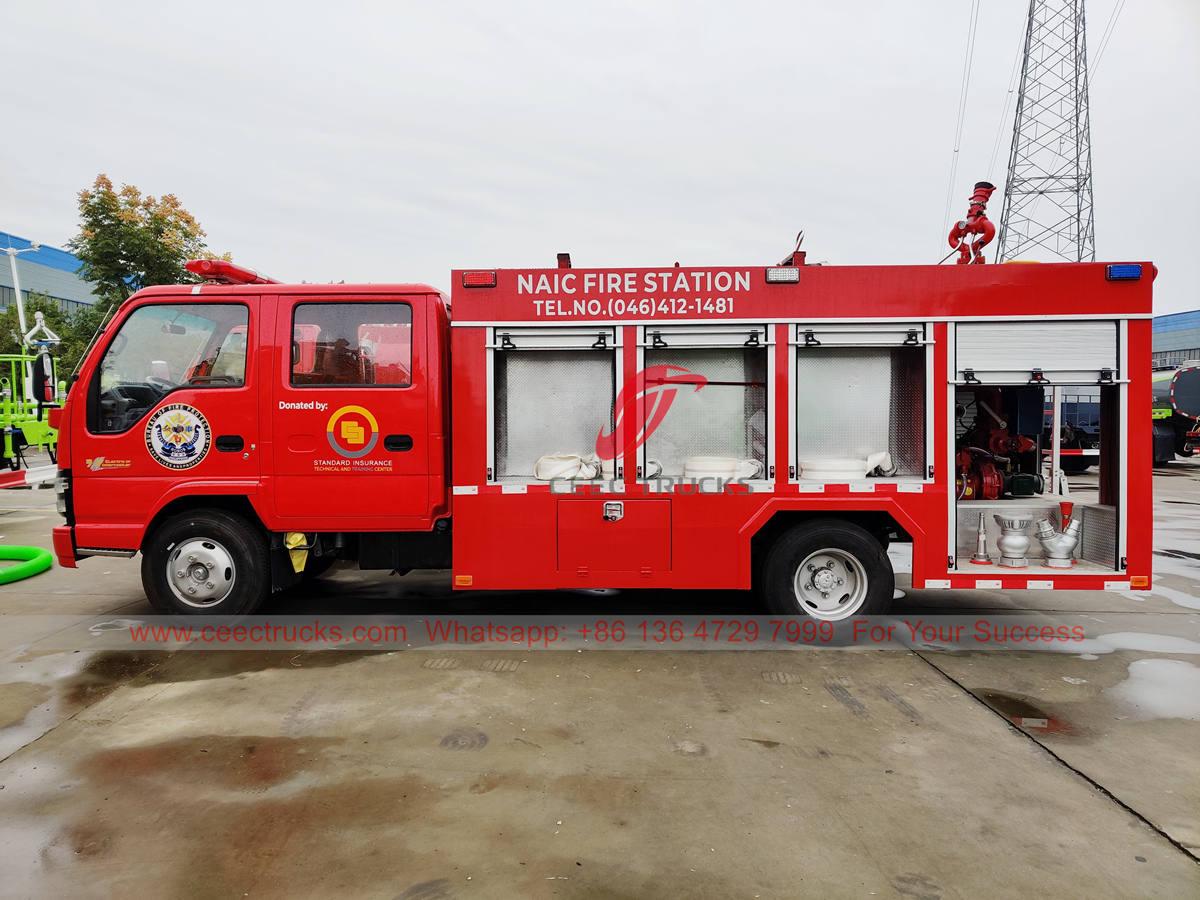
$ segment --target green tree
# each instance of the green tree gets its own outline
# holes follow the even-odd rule
[[[90,187],[78,192],[80,226],[78,234],[67,245],[82,261],[79,276],[93,283],[98,300],[93,306],[80,308],[56,330],[63,339],[58,352],[60,372],[72,373],[99,328],[119,304],[139,289],[150,285],[192,283],[200,280],[183,268],[187,259],[217,256],[206,247],[204,230],[172,193],[157,197],[142,194],[136,186],[126,184],[116,189],[109,178],[101,172]]]
[[[159,197],[144,195],[135,185],[122,185],[118,191],[106,175],[100,173],[92,186],[79,192],[80,232],[67,244],[83,263],[80,276],[96,285],[96,292],[106,304],[118,303],[146,285],[190,283],[198,280],[183,267],[188,259],[210,255],[204,241],[205,231],[172,193]]]

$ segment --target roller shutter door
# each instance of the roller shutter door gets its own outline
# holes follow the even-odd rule
[[[1013,322],[960,322],[956,327],[956,380],[998,384],[1025,384],[1031,380],[1035,370],[1040,370],[1047,381],[1060,384],[1091,384],[1118,377],[1117,325],[1114,321],[1059,321]]]

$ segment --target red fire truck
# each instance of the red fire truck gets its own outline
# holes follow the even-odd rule
[[[1151,263],[852,267],[810,266],[799,252],[778,266],[575,269],[563,254],[556,268],[455,270],[452,299],[427,285],[285,285],[225,262],[199,263],[205,284],[147,288],[125,302],[88,355],[57,420],[61,525],[53,531],[57,558],[69,568],[84,558],[141,554],[144,589],[157,610],[182,614],[245,614],[269,596],[344,559],[368,570],[450,569],[455,590],[602,588],[759,589],[772,611],[830,620],[887,610],[895,585],[888,543],[911,543],[913,589],[1142,589],[1151,572]],[[1103,422],[1099,477],[1088,490],[1067,494],[1056,429],[1043,430],[1043,406],[1079,385],[1098,389]]]

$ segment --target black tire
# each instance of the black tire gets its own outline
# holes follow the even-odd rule
[[[780,535],[768,554],[763,576],[763,594],[770,612],[779,615],[804,615],[834,621],[852,615],[883,615],[890,609],[894,592],[894,573],[889,559],[878,541],[862,527],[843,520],[817,520],[794,527]],[[842,558],[844,568],[846,556],[856,561],[861,570],[854,578],[865,577],[865,588],[859,599],[846,594],[848,606],[837,610],[839,588],[835,585],[826,598],[813,580],[827,570],[834,579],[840,576],[836,564],[832,570],[821,564],[808,581],[813,596],[802,603],[794,586],[798,571],[811,556],[829,550]],[[836,608],[822,612],[817,603],[825,603]],[[817,563],[828,557],[816,557]]]
[[[1089,464],[1077,462],[1068,462],[1065,460],[1060,460],[1061,470],[1068,475],[1081,475],[1087,472],[1091,467]]]
[[[187,615],[249,615],[257,609],[270,593],[270,569],[266,537],[260,528],[240,516],[222,510],[202,509],[177,515],[163,522],[144,541],[141,573],[144,590],[152,606],[161,613]],[[180,587],[206,564],[214,566],[209,574],[195,580],[194,585],[200,592],[197,597],[185,601],[186,589],[177,594],[172,582]],[[197,553],[185,560],[181,554],[193,546]],[[216,589],[211,596],[204,596],[214,584]],[[169,561],[181,568],[167,569]],[[185,574],[173,579],[172,572]]]

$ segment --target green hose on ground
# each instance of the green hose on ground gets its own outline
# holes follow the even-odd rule
[[[16,561],[16,565],[0,567],[0,585],[16,582],[49,570],[53,564],[53,557],[50,551],[41,548],[21,546],[0,546],[0,561]]]

